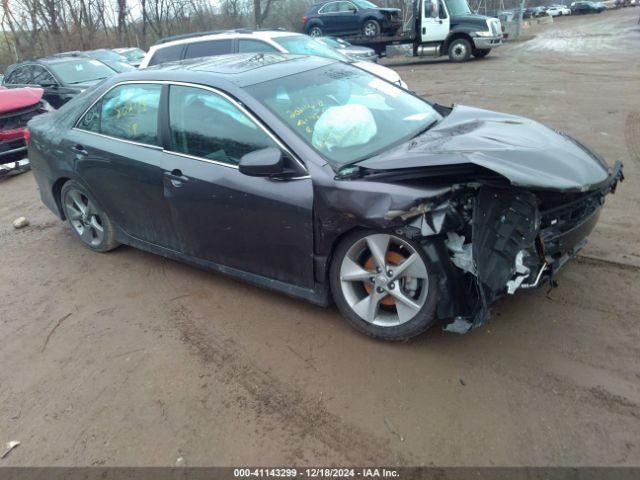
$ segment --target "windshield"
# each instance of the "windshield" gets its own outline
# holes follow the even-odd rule
[[[74,84],[100,80],[115,75],[115,71],[97,60],[83,59],[78,59],[73,61],[69,61],[52,64],[49,67],[64,84]]]
[[[143,59],[145,55],[144,51],[143,51],[139,49],[134,49],[130,50],[127,50],[120,53],[124,56],[129,60],[132,61]]]
[[[341,42],[334,38],[330,37],[317,37],[317,40],[333,48],[346,48],[346,45],[343,45]]]
[[[96,50],[92,51],[85,52],[91,57],[99,60],[108,61],[123,61],[126,59],[121,55],[112,51],[106,50]]]
[[[284,47],[289,53],[307,55],[313,55],[348,62],[350,59],[333,48],[323,43],[305,35],[297,35],[292,36],[273,38],[272,40]]]
[[[448,9],[451,16],[467,15],[472,13],[466,0],[446,0],[446,5]]]
[[[254,85],[247,89],[273,112],[307,143],[327,159],[336,168],[368,158],[394,145],[412,138],[442,118],[428,103],[398,87],[362,70],[345,64],[336,63],[331,65]]]
[[[377,10],[378,6],[366,0],[352,0],[352,1],[358,8],[363,9],[370,9],[372,8]]]

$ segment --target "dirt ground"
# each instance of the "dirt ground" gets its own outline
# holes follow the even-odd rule
[[[640,465],[640,188],[640,27],[635,26],[640,9],[630,8],[596,15],[562,19],[536,30],[532,40],[507,44],[483,60],[457,65],[438,60],[388,59],[416,92],[440,103],[462,103],[529,116],[579,138],[611,161],[624,159],[627,179],[609,201],[587,248],[560,273],[556,290],[525,291],[496,304],[489,324],[463,337],[434,329],[413,342],[389,345],[369,339],[348,328],[334,307],[325,309],[127,247],[102,255],[83,248],[68,228],[41,205],[31,173],[0,181],[0,442],[17,439],[23,443],[2,461],[2,465],[174,465],[179,456],[189,465],[529,465]],[[31,219],[30,228],[13,230],[11,221],[22,214]]]

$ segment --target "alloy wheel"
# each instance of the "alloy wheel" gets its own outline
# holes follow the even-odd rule
[[[89,198],[79,190],[73,189],[68,191],[65,197],[65,206],[66,214],[72,226],[83,242],[88,245],[96,247],[103,243],[105,235],[103,222],[100,217],[98,211]]]
[[[313,37],[318,37],[322,36],[322,30],[318,27],[314,27],[310,30],[309,35]]]
[[[363,32],[366,37],[373,37],[377,36],[378,32],[378,29],[376,24],[372,22],[367,22],[364,26]]]
[[[343,295],[350,308],[365,321],[376,326],[389,327],[399,326],[410,321],[421,311],[427,300],[429,286],[427,268],[421,255],[408,243],[399,237],[387,234],[372,234],[358,240],[349,248],[340,265],[340,283]]]

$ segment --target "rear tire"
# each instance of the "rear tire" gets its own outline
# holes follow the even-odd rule
[[[361,230],[347,235],[334,252],[329,274],[332,295],[339,310],[349,324],[360,332],[379,340],[398,341],[407,340],[424,332],[436,322],[436,309],[438,297],[438,280],[431,263],[420,244],[395,233],[372,230]],[[385,264],[382,268],[378,267],[382,258]]]
[[[60,197],[63,210],[66,218],[74,233],[86,247],[97,252],[106,252],[112,250],[120,245],[116,240],[114,227],[110,219],[84,187],[75,181],[69,180],[62,186]]]
[[[309,36],[314,37],[319,37],[323,36],[323,32],[321,28],[318,26],[313,26],[309,31]]]
[[[472,49],[471,44],[467,39],[463,38],[457,38],[450,43],[448,50],[448,55],[451,61],[454,62],[459,63],[467,61],[470,57],[472,53]]]
[[[491,49],[475,49],[473,52],[473,56],[477,58],[483,58],[487,56],[490,53]]]

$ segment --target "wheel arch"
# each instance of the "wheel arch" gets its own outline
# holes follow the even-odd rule
[[[72,178],[63,176],[59,178],[53,183],[52,188],[52,194],[57,206],[59,216],[62,220],[66,220],[66,216],[62,207],[62,203],[61,192],[64,184],[68,182]]]
[[[462,31],[454,31],[449,33],[444,42],[441,53],[445,56],[448,51],[450,44],[455,40],[462,38],[469,41],[471,45],[472,49],[476,47],[472,37],[468,32]]]
[[[452,318],[462,313],[466,313],[465,307],[468,300],[463,288],[462,274],[450,261],[444,234],[428,236],[412,239],[419,244],[431,263],[436,269],[436,275],[438,279],[438,293],[436,314],[439,319]],[[371,231],[386,232],[409,238],[405,233],[398,233],[403,228],[384,228],[361,225],[357,225],[343,231],[332,240],[327,256],[321,257],[324,261],[320,267],[322,279],[328,285],[331,266],[335,260],[335,253],[338,247],[348,236],[360,231]]]
[[[324,31],[325,27],[321,19],[317,18],[315,19],[310,19],[305,27],[307,33],[311,31],[312,28],[317,27],[321,29],[325,33]]]

